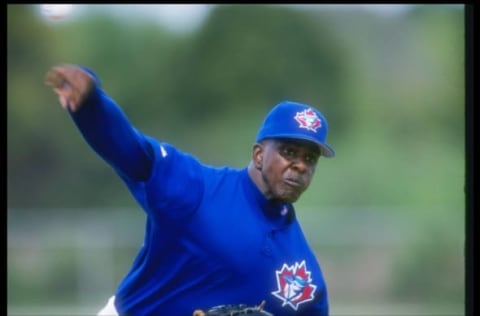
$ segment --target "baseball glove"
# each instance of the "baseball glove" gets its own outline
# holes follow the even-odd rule
[[[194,310],[193,316],[238,316],[242,315],[259,316],[274,316],[274,315],[264,310],[265,301],[261,301],[263,302],[258,306],[250,306],[243,304],[236,304],[222,305],[216,306],[211,308],[206,311],[200,310]]]

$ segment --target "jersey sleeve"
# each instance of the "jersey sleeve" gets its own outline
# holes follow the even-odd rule
[[[195,210],[202,198],[204,187],[204,172],[208,169],[192,156],[183,152],[168,144],[159,142],[153,138],[140,132],[132,125],[124,112],[117,103],[102,90],[98,77],[88,68],[82,67],[95,78],[96,82],[95,88],[78,111],[69,113],[77,127],[88,144],[102,159],[108,163],[127,185],[134,197],[147,213],[156,217],[168,216],[174,218],[181,218]]]
[[[153,160],[152,172],[150,178],[143,182],[135,182],[128,179],[124,179],[138,201],[143,207],[154,219],[161,220],[167,219],[178,221],[184,219],[195,211],[201,202],[204,194],[206,175],[208,168],[201,163],[194,157],[179,150],[170,144],[159,142],[152,138],[147,136],[146,138],[152,150]]]
[[[97,154],[123,176],[140,181],[148,178],[153,164],[153,157],[151,149],[144,135],[134,128],[121,108],[98,86],[85,101],[85,103],[77,112],[70,112],[70,115],[86,141]]]

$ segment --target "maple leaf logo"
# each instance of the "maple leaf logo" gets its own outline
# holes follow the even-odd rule
[[[317,128],[321,127],[321,121],[313,109],[309,108],[301,112],[297,112],[294,118],[299,124],[299,128],[304,128],[311,131],[316,132]]]
[[[300,304],[313,300],[315,291],[317,286],[311,283],[311,272],[307,270],[305,260],[300,263],[295,263],[294,265],[290,266],[284,263],[280,271],[276,270],[277,290],[271,293],[276,297],[283,301],[282,306],[289,306],[296,310]]]

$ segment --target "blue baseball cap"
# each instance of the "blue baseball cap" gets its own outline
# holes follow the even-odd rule
[[[283,101],[275,106],[266,116],[259,130],[256,139],[256,143],[265,139],[276,138],[297,139],[310,141],[318,145],[322,156],[329,158],[335,156],[335,151],[330,146],[326,144],[326,140],[328,132],[328,126],[327,121],[321,112],[309,105],[290,101]]]

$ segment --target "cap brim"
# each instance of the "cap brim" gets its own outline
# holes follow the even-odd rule
[[[320,143],[320,142],[313,138],[297,135],[292,136],[291,134],[283,134],[285,135],[278,134],[280,135],[270,136],[264,137],[263,139],[269,138],[278,139],[282,139],[303,140],[308,141],[312,143],[313,143],[319,147],[321,155],[327,158],[331,158],[335,156],[335,152],[333,148],[328,145],[324,143]]]
[[[321,151],[321,155],[327,158],[331,158],[335,156],[335,151],[331,147],[326,144],[321,144],[317,142],[317,143],[319,146]]]

